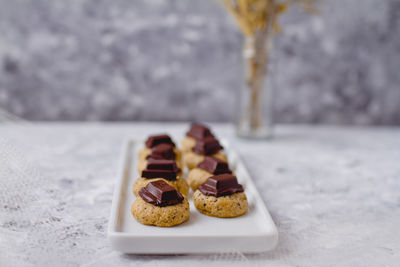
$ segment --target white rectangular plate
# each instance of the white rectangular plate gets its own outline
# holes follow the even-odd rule
[[[197,211],[191,199],[191,193],[189,194],[190,210],[191,215],[189,221],[174,227],[165,228],[143,225],[136,221],[129,210],[136,197],[132,194],[132,187],[135,180],[138,176],[136,165],[137,153],[143,146],[143,142],[137,142],[129,139],[124,145],[113,200],[108,230],[108,237],[114,249],[127,253],[169,254],[184,253],[215,253],[228,252],[257,253],[271,250],[277,245],[278,235],[276,227],[270,216],[243,163],[225,140],[221,141],[228,156],[230,167],[237,177],[240,183],[244,186],[249,205],[248,211],[245,215],[235,218],[217,218],[204,215]]]

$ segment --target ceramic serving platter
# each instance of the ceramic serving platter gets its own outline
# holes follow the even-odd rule
[[[236,175],[239,182],[244,186],[249,205],[248,211],[245,215],[235,218],[217,218],[204,215],[197,211],[191,199],[192,191],[189,195],[190,209],[190,219],[181,225],[165,228],[143,225],[136,221],[131,213],[131,206],[136,198],[132,192],[133,183],[139,176],[137,169],[137,153],[143,147],[144,141],[127,140],[123,146],[122,152],[114,194],[108,230],[108,237],[114,249],[124,253],[147,254],[207,253],[237,252],[246,253],[259,253],[273,249],[278,241],[278,233],[276,227],[247,170],[237,154],[226,140],[221,141],[228,156],[230,167]]]

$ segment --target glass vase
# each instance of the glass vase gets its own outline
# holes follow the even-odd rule
[[[272,137],[273,129],[273,81],[272,56],[271,56],[273,32],[269,24],[268,29],[257,32],[251,36],[246,36],[244,41],[243,54],[244,82],[239,95],[239,111],[237,123],[237,136],[256,139]]]

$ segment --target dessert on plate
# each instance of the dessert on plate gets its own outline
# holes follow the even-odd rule
[[[198,187],[193,196],[193,200],[196,208],[203,214],[216,217],[227,218],[240,216],[246,213],[248,209],[248,204],[246,196],[244,192],[243,186],[239,184],[236,177],[230,174],[221,174],[209,178],[202,184]]]
[[[228,163],[218,158],[213,157],[209,156],[205,156],[207,157],[188,173],[188,182],[193,191],[197,190],[198,186],[205,182],[208,178],[213,176],[226,173],[231,175],[232,171],[229,168]]]
[[[227,158],[225,154],[222,150],[223,148],[215,137],[207,137],[203,139],[197,140],[195,145],[191,151],[185,153],[183,157],[183,162],[185,166],[189,169],[193,169],[194,168],[205,159],[206,156],[210,156],[221,159],[223,161],[227,162]]]
[[[141,223],[147,225],[153,225],[161,227],[169,227],[178,225],[188,220],[190,216],[189,205],[187,198],[163,180],[157,180],[149,183],[144,187],[139,190],[137,198],[132,205],[131,210],[133,216]]]
[[[141,172],[141,176],[134,182],[133,187],[133,193],[137,196],[140,189],[156,179],[157,180],[162,179],[169,184],[178,190],[182,195],[187,195],[189,191],[189,187],[185,179],[180,176],[181,171],[177,166],[176,162],[173,160],[148,159],[146,168]]]
[[[184,153],[192,151],[195,145],[197,140],[200,140],[209,137],[214,137],[214,136],[209,128],[201,124],[193,123],[192,125],[191,123],[191,127],[189,130],[186,134],[185,138],[182,140],[181,145],[182,152]]]
[[[140,150],[138,154],[138,157],[139,161],[146,159],[152,152],[152,148],[158,145],[163,144],[169,144],[173,146],[173,150],[175,154],[177,159],[181,159],[181,154],[180,150],[176,148],[175,144],[168,134],[162,134],[161,135],[157,135],[149,136],[145,143],[145,147]]]
[[[139,160],[138,163],[138,172],[140,173],[145,169],[146,169],[148,162],[149,159],[162,160],[160,159],[170,160],[174,160],[179,168],[182,169],[182,163],[180,155],[180,153],[177,155],[175,152],[175,148],[172,144],[166,143],[161,143],[151,148],[150,154],[144,159]]]

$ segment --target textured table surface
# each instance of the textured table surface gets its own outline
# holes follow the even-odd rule
[[[92,124],[13,124],[0,124],[0,266],[28,266],[33,265],[64,266],[111,266],[127,265],[158,266],[219,265],[284,266],[398,266],[400,259],[400,128],[359,128],[337,127],[287,126],[277,127],[275,139],[268,141],[249,141],[237,139],[231,126],[218,124],[212,127],[218,136],[230,139],[248,167],[279,230],[280,240],[275,251],[254,255],[237,253],[206,255],[123,255],[111,249],[106,236],[107,227],[119,154],[123,140],[128,137],[142,137],[151,133],[166,132],[178,136],[184,134],[187,124],[128,123]]]

